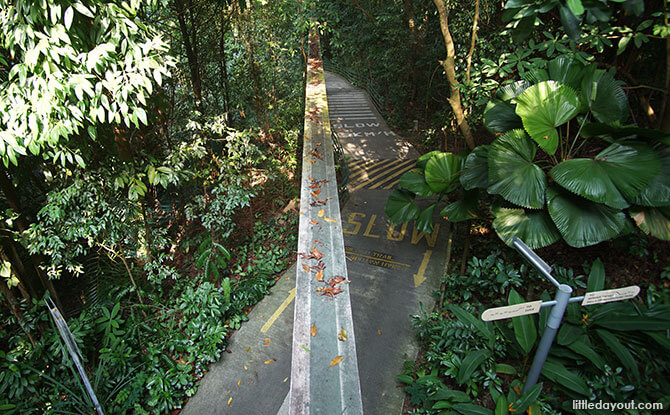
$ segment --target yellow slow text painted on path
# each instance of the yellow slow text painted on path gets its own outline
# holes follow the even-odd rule
[[[376,229],[382,228],[377,223],[377,214],[371,214],[364,229],[363,227],[367,214],[359,212],[353,212],[348,215],[347,219],[343,224],[343,233],[349,235],[358,235],[363,228],[364,230],[361,236],[378,239],[381,236]],[[434,231],[430,234],[417,230],[415,224],[413,228],[410,241],[412,245],[417,245],[421,240],[425,238],[427,244],[431,249],[435,246],[439,232],[440,224],[434,224]],[[397,242],[402,242],[408,234],[407,230],[408,224],[406,223],[401,226],[400,230],[396,230],[394,226],[390,225],[386,225],[386,231],[385,235],[387,240]]]

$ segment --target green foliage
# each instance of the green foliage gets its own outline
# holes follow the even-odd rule
[[[533,347],[538,336],[533,319],[532,314],[518,317],[512,319],[515,337],[525,354],[529,354]],[[513,289],[511,289],[509,294],[508,301],[510,305],[519,304],[526,301]]]
[[[635,129],[636,137],[613,141],[617,127],[592,131],[598,141],[589,146],[600,145],[601,151],[593,157],[576,157],[588,141],[581,133],[604,122],[625,121],[626,97],[610,73],[562,57],[547,63],[547,69],[536,70],[527,76],[535,82],[521,81],[502,88],[485,112],[485,123],[493,131],[501,134],[490,145],[477,147],[464,161],[460,156],[437,152],[427,154],[417,161],[416,167],[401,177],[398,189],[391,194],[386,206],[386,212],[394,224],[416,220],[418,229],[431,232],[433,212],[444,199],[448,203],[439,213],[446,219],[455,222],[477,218],[478,194],[469,190],[480,188],[503,199],[493,205],[493,226],[500,238],[509,245],[515,236],[535,248],[550,245],[562,238],[571,246],[582,247],[593,245],[629,232],[632,226],[623,209],[631,208],[628,212],[642,230],[662,239],[670,236],[670,215],[665,210],[666,156],[668,145],[653,142],[666,135]],[[437,200],[421,210],[416,202],[417,196],[431,199],[438,195]],[[636,207],[635,203],[646,203],[647,207]],[[544,154],[536,154],[539,147]],[[524,126],[509,130],[505,128]]]
[[[0,56],[8,56],[8,60],[0,63],[0,68],[8,70],[8,76],[0,79],[0,156],[5,166],[18,164],[17,158],[29,153],[60,160],[62,165],[76,163],[84,167],[85,161],[77,147],[72,145],[74,137],[79,136],[96,141],[96,125],[107,123],[138,127],[149,123],[144,107],[154,88],[154,82],[160,85],[174,61],[166,52],[168,48],[156,31],[137,17],[138,9],[153,5],[153,1],[133,1],[123,6],[113,3],[91,0],[82,2],[46,3],[3,1],[0,10]],[[124,62],[122,71],[117,62]]]
[[[540,208],[545,203],[544,194],[548,183],[540,167],[533,163],[535,157],[536,147],[528,138],[522,130],[513,130],[497,138],[490,146],[487,160],[489,160],[488,193],[499,194],[511,202],[526,208]]]
[[[636,224],[645,231],[663,239],[667,236],[665,215],[656,213],[667,203],[656,198],[652,201],[641,195],[662,194],[665,186],[657,184],[665,179],[664,155],[668,145],[657,143],[658,135],[644,130],[636,130],[633,137],[615,139],[616,127],[597,130],[598,123],[624,122],[626,118],[626,97],[611,73],[596,69],[594,65],[585,66],[574,60],[559,58],[548,63],[547,70],[538,70],[527,76],[536,84],[516,83],[514,89],[501,91],[499,98],[489,105],[485,119],[490,129],[497,132],[516,123],[519,116],[525,130],[513,129],[500,136],[489,146],[487,151],[488,179],[477,178],[477,185],[517,206],[500,206],[493,209],[495,231],[508,245],[516,235],[534,247],[546,246],[558,240],[558,233],[570,246],[581,247],[596,244],[628,232],[631,226],[623,210],[642,200],[653,205],[642,214],[640,208],[632,207],[628,214],[639,215]],[[587,142],[582,131],[594,127],[589,152],[593,155],[593,146],[602,150],[594,156],[578,157]],[[472,169],[483,163],[483,152],[471,161]],[[561,188],[547,185],[547,173]],[[496,110],[515,106],[515,114]],[[536,150],[538,146],[545,154],[538,157]],[[526,138],[526,131],[537,145]],[[529,208],[542,210],[529,212]]]
[[[64,269],[77,275],[84,271],[78,258],[94,250],[115,260],[118,255],[139,251],[141,242],[141,217],[140,206],[128,200],[118,193],[110,192],[103,184],[100,175],[80,173],[76,175],[71,185],[47,194],[47,202],[38,214],[38,220],[24,236],[28,243],[28,248],[31,253],[47,254],[51,259],[49,270],[50,276],[59,276]]]
[[[229,237],[234,230],[235,226],[233,219],[234,213],[240,209],[249,206],[250,201],[254,197],[254,193],[245,187],[242,177],[231,177],[215,185],[211,191],[211,195],[206,195],[196,196],[193,204],[186,207],[186,214],[188,219],[199,219],[204,228],[213,233],[217,239],[224,240]]]
[[[231,258],[230,253],[223,245],[213,241],[211,237],[207,237],[199,246],[197,255],[197,259],[195,264],[196,268],[203,270],[203,275],[207,278],[218,280],[222,271],[225,270],[227,263]]]
[[[522,120],[525,129],[533,140],[546,152],[551,155],[555,153],[559,143],[558,131],[554,128],[564,124],[578,113],[578,107],[580,103],[576,94],[569,86],[551,80],[538,83],[528,88],[516,98],[516,113]]]
[[[0,156],[5,167],[2,206],[5,243],[14,244],[27,269],[45,269],[63,300],[70,327],[82,351],[83,362],[107,413],[171,413],[196,391],[196,381],[219,356],[230,330],[239,328],[250,308],[264,297],[295,248],[295,218],[287,215],[255,225],[254,230],[238,227],[239,217],[266,218],[295,194],[294,180],[299,133],[303,116],[301,34],[293,25],[305,17],[306,10],[297,3],[260,4],[241,13],[229,3],[196,3],[186,17],[202,80],[204,103],[195,102],[189,57],[180,54],[184,45],[177,15],[164,4],[152,0],[112,1],[16,2],[0,1]],[[0,314],[0,374],[0,408],[15,413],[86,413],[91,407],[41,303],[18,306],[26,321],[19,325],[14,316]],[[44,287],[31,272],[19,276],[14,262],[0,270],[3,282],[29,282],[39,293]],[[260,195],[275,202],[250,212],[251,199]],[[31,332],[36,344],[32,345],[21,328]],[[251,62],[259,77],[249,77]]]
[[[446,293],[454,293],[454,297],[448,297],[454,300],[461,299],[469,302],[475,300],[479,301],[490,300],[508,292],[510,288],[520,288],[524,280],[537,278],[537,273],[533,270],[529,270],[525,264],[516,266],[508,260],[500,249],[494,249],[484,258],[472,257],[468,259],[465,275],[460,275],[456,273],[452,273],[442,278],[442,283],[446,285]]]
[[[497,292],[504,279],[491,276],[504,270],[519,274],[528,287],[537,276],[536,272],[529,273],[525,264],[514,266],[504,251],[495,250],[483,261],[473,257],[468,261],[467,276],[452,274],[444,277],[446,300],[443,310],[414,316],[414,325],[423,350],[422,361],[411,367],[407,363],[401,381],[415,406],[422,408],[420,413],[437,413],[445,409],[457,410],[456,405],[463,404],[494,408],[496,413],[507,413],[510,409],[522,411],[530,406],[534,412],[541,407],[559,408],[565,399],[623,399],[647,399],[658,401],[662,395],[670,368],[664,358],[670,344],[665,333],[670,325],[667,312],[670,296],[650,297],[647,301],[619,302],[581,308],[575,305],[567,312],[542,373],[543,385],[550,385],[543,395],[539,384],[521,397],[522,378],[529,368],[533,350],[544,327],[547,315],[518,317],[494,323],[483,321],[477,317],[483,309],[501,304]],[[588,291],[606,288],[604,265],[597,259],[590,267],[588,282],[581,282],[582,276],[569,269],[557,267],[553,273],[562,282],[581,287],[589,287]],[[515,289],[508,286],[500,292],[509,292],[509,304],[525,301]],[[646,388],[650,377],[661,382],[653,391]],[[644,381],[635,373],[644,373],[648,378]],[[572,409],[564,406],[566,413],[572,413]],[[545,291],[541,298],[550,299]],[[460,406],[475,411],[474,407]]]
[[[506,20],[513,20],[517,22],[512,34],[515,41],[520,42],[528,38],[535,27],[536,21],[542,25],[542,20],[539,15],[547,13],[558,7],[560,21],[566,34],[573,40],[578,40],[581,35],[580,21],[584,18],[589,24],[606,23],[618,12],[622,11],[635,16],[641,16],[645,9],[643,0],[616,0],[606,1],[566,0],[565,3],[553,0],[532,1],[522,0],[508,0],[505,4],[505,12],[503,16]],[[623,3],[621,8],[614,5]]]
[[[283,216],[264,224],[259,222],[252,237],[234,252],[239,264],[249,255],[256,257],[242,270],[241,266],[231,270],[236,279],[223,278],[220,288],[210,282],[177,278],[171,296],[156,302],[149,307],[131,303],[134,298],[125,287],[131,285],[120,271],[120,277],[113,280],[115,291],[102,291],[98,300],[100,304],[67,321],[80,348],[93,385],[106,413],[166,413],[181,405],[182,400],[196,392],[196,380],[206,372],[207,366],[220,358],[228,333],[246,319],[245,311],[263,298],[274,283],[274,276],[286,268],[289,251],[280,245],[287,244],[294,250],[297,242],[295,232],[289,232],[278,221],[290,221],[293,227],[297,219]],[[0,321],[9,349],[0,351],[0,405],[5,395],[15,406],[12,413],[28,413],[32,410],[43,409],[83,412],[88,410],[86,395],[68,361],[67,354],[55,328],[50,328],[40,338],[40,342],[34,349],[17,325],[10,323],[14,316],[0,315]],[[36,301],[30,309],[23,310],[26,329],[33,330],[36,325],[47,325],[50,318],[43,303]],[[152,317],[147,319],[140,310],[151,311]],[[109,303],[107,297],[123,299]],[[65,394],[69,397],[65,401],[60,397]]]

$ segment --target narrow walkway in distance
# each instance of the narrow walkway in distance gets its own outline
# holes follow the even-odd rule
[[[375,415],[400,414],[405,394],[395,378],[402,373],[403,361],[415,359],[418,351],[410,315],[419,313],[422,302],[425,310],[431,310],[434,303],[432,292],[439,287],[439,278],[443,267],[447,233],[438,226],[431,236],[416,230],[413,223],[392,227],[384,211],[385,202],[402,174],[413,168],[419,155],[413,147],[389,128],[364,91],[354,86],[337,74],[326,72],[326,81],[331,127],[339,136],[350,167],[350,200],[341,208],[348,271],[351,282],[351,295],[364,413]]]
[[[419,155],[411,145],[393,132],[371,102],[366,92],[354,86],[341,76],[330,72],[325,72],[331,127],[339,134],[345,154],[353,160],[390,159],[416,159]]]

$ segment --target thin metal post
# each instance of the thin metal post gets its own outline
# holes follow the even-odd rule
[[[560,284],[551,274],[552,268],[533,251],[521,240],[515,237],[512,242],[512,243],[519,253],[520,253],[543,275],[553,283],[557,288]]]
[[[524,387],[523,393],[527,392],[537,383],[543,366],[546,360],[555,337],[559,329],[573,289],[569,286],[565,284],[559,284],[555,299],[556,304],[551,311],[547,321],[546,327],[537,350]]]
[[[86,390],[98,415],[104,415],[103,411],[93,390],[80,359],[80,352],[76,343],[62,315],[59,310],[50,298],[47,298],[47,305],[61,337],[65,345],[84,384]]]

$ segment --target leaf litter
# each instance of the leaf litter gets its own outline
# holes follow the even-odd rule
[[[338,340],[341,341],[345,341],[348,339],[348,335],[346,333],[344,328],[343,326],[341,330],[338,334]]]
[[[333,358],[329,366],[330,367],[332,367],[338,364],[343,360],[343,356],[339,355],[341,356],[335,356],[337,357]]]

